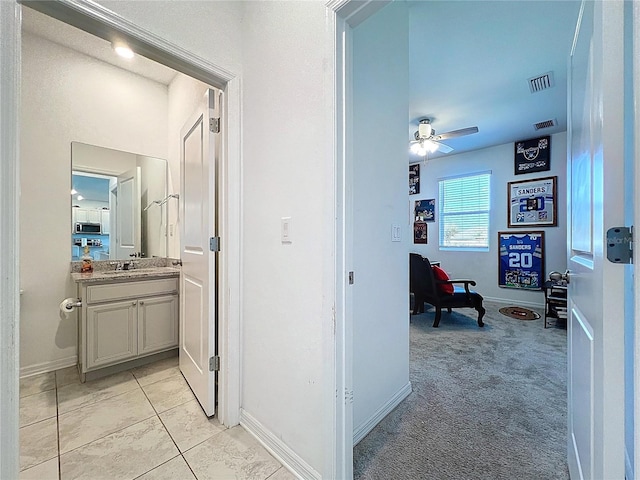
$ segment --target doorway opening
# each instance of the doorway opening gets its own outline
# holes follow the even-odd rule
[[[206,85],[220,86],[227,93],[225,103],[221,108],[224,114],[222,121],[226,131],[234,131],[239,114],[239,91],[235,75],[206,62],[161,40],[126,22],[97,5],[75,9],[61,2],[52,2],[48,5],[40,5],[40,12],[74,26],[94,36],[97,30],[116,32],[128,36],[136,46],[145,45],[148,51],[153,51],[154,61],[163,61],[165,65],[174,68],[193,79]],[[240,284],[239,257],[238,240],[240,225],[235,219],[240,218],[236,193],[240,190],[239,173],[239,137],[234,134],[228,135],[225,131],[224,148],[218,170],[218,177],[225,188],[220,189],[219,204],[226,206],[217,215],[220,229],[219,234],[230,248],[220,253],[221,265],[216,275],[221,289],[230,290],[225,287],[230,278],[235,286]],[[219,348],[220,360],[219,384],[226,387],[220,389],[218,415],[221,422],[228,426],[237,425],[239,415],[239,393],[240,377],[237,329],[240,307],[226,296],[219,306],[222,322],[217,328],[221,331]],[[101,233],[105,224],[101,219],[100,225]],[[29,7],[21,6],[24,11]],[[235,300],[239,295],[232,295]]]

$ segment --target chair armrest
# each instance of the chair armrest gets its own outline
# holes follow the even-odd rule
[[[476,282],[472,280],[464,279],[451,279],[446,282],[448,283],[461,283],[470,284],[471,286],[475,286],[476,284]]]
[[[436,280],[435,284],[449,284],[454,285],[452,284],[460,283],[464,284],[464,288],[468,296],[470,294],[469,287],[469,285],[474,286],[476,285],[476,282],[472,280],[464,279],[449,279],[451,280],[441,281]]]

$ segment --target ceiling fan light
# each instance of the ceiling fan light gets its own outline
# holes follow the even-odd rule
[[[418,127],[418,131],[419,137],[423,138],[427,138],[431,136],[433,130],[432,129],[431,123],[421,122]]]
[[[423,148],[425,148],[429,153],[433,153],[437,151],[438,149],[438,145],[434,142],[429,140],[425,140],[424,143]]]
[[[410,151],[415,154],[420,154],[420,152],[422,149],[421,144],[417,142],[410,144]]]

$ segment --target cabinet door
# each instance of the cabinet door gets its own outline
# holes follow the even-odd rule
[[[88,221],[88,210],[83,208],[75,208],[74,211],[75,209],[76,222],[83,223],[89,222]]]
[[[96,209],[88,209],[87,212],[87,218],[89,223],[101,223],[101,211]]]
[[[178,317],[177,313],[178,303],[178,295],[152,297],[139,300],[138,305],[138,354],[141,355],[178,346]]]
[[[131,300],[87,307],[86,330],[86,339],[87,369],[116,363],[137,356],[137,331],[136,327],[137,301]]]
[[[102,210],[101,213],[101,230],[103,235],[108,235],[110,232],[110,211],[108,210]]]

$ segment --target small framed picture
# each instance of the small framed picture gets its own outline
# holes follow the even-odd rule
[[[427,228],[427,224],[424,222],[420,222],[416,221],[414,224],[414,244],[428,244]]]
[[[416,194],[420,194],[420,164],[413,164],[409,166],[409,195]]]
[[[508,228],[526,227],[557,226],[557,176],[521,181],[508,182]]]
[[[515,142],[514,147],[514,174],[516,175],[546,171],[550,170],[550,158],[551,136],[543,137]]]
[[[435,199],[427,199],[425,200],[421,200],[415,201],[415,221],[426,222],[435,222]]]

